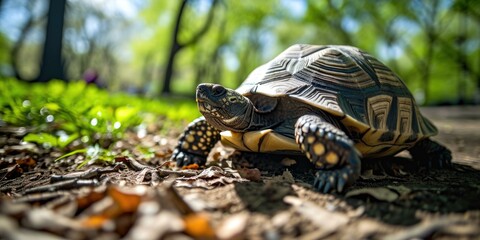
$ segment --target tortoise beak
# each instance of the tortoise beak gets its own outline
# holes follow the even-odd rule
[[[222,85],[214,84],[205,83],[198,85],[198,86],[196,90],[196,101],[199,103],[207,102],[211,105],[215,106],[219,106],[222,104],[221,103],[220,99],[225,96],[226,92],[226,89],[221,86]]]

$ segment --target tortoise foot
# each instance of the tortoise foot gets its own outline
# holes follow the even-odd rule
[[[329,192],[333,190],[341,192],[346,185],[351,185],[357,179],[360,174],[360,160],[353,143],[343,131],[330,123],[317,116],[312,116],[308,115],[299,119],[296,126],[296,140],[300,147],[307,157],[319,171],[317,171],[314,186],[321,192]]]
[[[189,165],[193,164],[197,164],[201,166],[205,165],[207,157],[206,156],[202,156],[186,152],[176,149],[173,153],[171,159],[171,160],[176,161],[176,165],[180,167]]]

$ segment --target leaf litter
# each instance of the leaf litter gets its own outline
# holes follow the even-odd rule
[[[309,179],[311,168],[301,168],[302,159],[280,157],[278,161],[274,158],[257,157],[263,164],[278,165],[278,169],[257,167],[256,163],[220,146],[211,154],[208,167],[191,166],[185,169],[178,169],[168,160],[175,139],[148,136],[148,149],[132,150],[130,155],[117,151],[113,165],[93,164],[77,169],[78,163],[85,161],[79,156],[71,156],[59,161],[53,161],[62,154],[45,150],[41,147],[16,147],[12,145],[1,153],[1,168],[0,237],[8,239],[42,238],[47,239],[96,239],[100,238],[119,239],[315,239],[323,238],[336,239],[410,239],[414,238],[475,239],[479,237],[480,216],[478,198],[480,194],[479,174],[477,170],[466,167],[411,174],[406,168],[399,167],[394,174],[366,170],[364,177],[344,194],[320,194],[314,191]],[[124,150],[141,144],[142,137],[119,144]],[[462,169],[460,178],[457,169]],[[139,156],[147,152],[148,157]]]

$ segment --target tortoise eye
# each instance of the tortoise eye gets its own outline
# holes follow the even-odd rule
[[[235,97],[230,97],[228,98],[229,102],[233,103],[237,101],[237,98]]]
[[[214,85],[212,88],[212,93],[214,96],[218,96],[223,95],[226,91],[226,90],[223,86],[219,85]]]

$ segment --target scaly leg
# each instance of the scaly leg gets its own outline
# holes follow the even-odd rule
[[[295,133],[296,141],[302,150],[318,170],[315,175],[314,187],[318,190],[325,193],[332,191],[336,191],[341,192],[346,185],[350,185],[360,176],[360,160],[353,143],[343,131],[316,115],[305,115],[298,119],[295,128]]]
[[[206,162],[207,157],[209,153],[214,146],[220,139],[220,131],[214,128],[208,124],[204,117],[200,117],[195,120],[189,124],[183,133],[180,137],[178,144],[174,150],[171,159],[176,161],[178,166],[183,166],[195,163],[203,166]]]
[[[432,168],[440,168],[449,167],[451,164],[451,160],[452,158],[450,150],[436,142],[431,140],[432,139],[427,138],[416,143],[413,147],[409,149],[413,159],[416,159],[425,162],[427,167]]]

